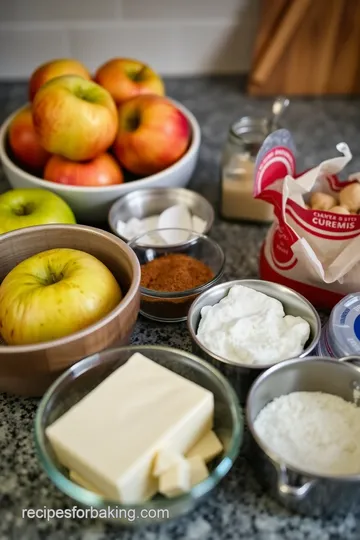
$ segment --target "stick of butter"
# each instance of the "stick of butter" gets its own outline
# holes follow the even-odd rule
[[[103,496],[103,494],[99,492],[99,490],[94,486],[85,480],[75,471],[70,470],[69,473],[69,478],[75,483],[84,488],[97,494],[101,496]]]
[[[214,431],[210,431],[192,447],[186,455],[187,458],[191,458],[195,456],[199,456],[207,463],[209,462],[221,453],[223,449],[223,445],[222,444],[217,436]]]
[[[198,484],[204,480],[209,476],[209,472],[206,465],[204,460],[199,456],[197,455],[193,457],[186,460],[189,468],[190,482],[190,486],[191,488]]]
[[[155,456],[160,448],[169,447],[184,455],[206,433],[213,428],[214,397],[211,392],[137,353],[132,356],[125,364],[116,370],[92,391],[46,429],[46,434],[59,461],[70,470],[75,470],[83,479],[91,484],[107,497],[128,504],[143,502],[154,495],[158,488],[158,480],[151,474]]]
[[[159,492],[169,498],[175,497],[181,495],[190,491],[190,470],[188,461],[182,458],[171,467],[159,476]]]
[[[185,458],[179,453],[170,448],[164,448],[160,449],[155,458],[152,474],[156,477],[161,476],[164,472],[172,467]]]
[[[189,459],[182,458],[160,475],[159,480],[159,492],[169,498],[175,497],[189,492],[191,488],[203,481],[210,475],[204,460],[199,456],[197,455]]]

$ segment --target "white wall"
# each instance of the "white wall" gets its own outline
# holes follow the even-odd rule
[[[138,58],[148,63],[161,73],[167,75],[177,74],[182,75],[216,73],[245,72],[249,68],[258,10],[258,0],[2,0],[0,8],[0,79],[26,78],[41,63],[55,57],[75,57],[82,61],[92,70],[107,59],[116,56],[128,56]]]

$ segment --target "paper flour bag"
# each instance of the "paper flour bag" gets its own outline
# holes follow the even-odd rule
[[[270,203],[274,206],[275,220],[268,233],[260,254],[260,275],[262,279],[280,283],[290,287],[302,294],[318,308],[331,308],[344,296],[351,292],[360,291],[360,216],[353,207],[350,214],[340,214],[329,211],[308,208],[311,196],[315,191],[333,196],[339,205],[339,192],[350,184],[359,182],[360,175],[353,175],[347,182],[341,182],[337,176],[352,158],[351,152],[345,143],[338,144],[337,149],[340,155],[321,163],[316,167],[301,174],[296,171],[295,149],[291,135],[287,130],[278,130],[268,137],[261,148],[256,161],[255,173],[254,196]],[[352,199],[351,206],[357,206]]]

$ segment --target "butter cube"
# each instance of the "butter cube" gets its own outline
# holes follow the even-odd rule
[[[214,431],[210,431],[192,447],[186,455],[187,458],[191,458],[195,456],[199,456],[207,463],[209,462],[221,453],[223,449],[223,445],[216,435]]]
[[[203,481],[209,476],[209,472],[204,460],[200,456],[196,455],[196,456],[190,458],[186,460],[188,464],[189,468],[190,478],[190,486],[191,488]]]
[[[184,459],[182,455],[175,451],[170,448],[162,448],[157,454],[155,458],[154,466],[153,471],[153,476],[158,477],[166,471]]]
[[[82,478],[76,471],[70,470],[69,472],[69,476],[72,481],[82,487],[99,495],[103,496],[103,494],[99,492],[99,490],[91,484]]]
[[[159,492],[165,496],[169,498],[179,496],[190,491],[190,469],[188,461],[183,458],[174,465],[163,473],[159,478]]]
[[[169,447],[184,455],[203,436],[212,428],[214,404],[214,397],[211,392],[139,354],[135,354],[122,366],[116,370],[93,390],[46,429],[46,434],[59,461],[70,470],[75,470],[83,479],[91,484],[108,498],[127,504],[140,503],[157,493],[158,482],[152,473],[155,456],[160,448]]]

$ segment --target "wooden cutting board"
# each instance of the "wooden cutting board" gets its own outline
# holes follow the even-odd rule
[[[250,95],[274,95],[278,94],[295,95],[360,94],[360,0],[262,0],[259,27],[255,45],[252,66],[249,78],[248,91]]]

